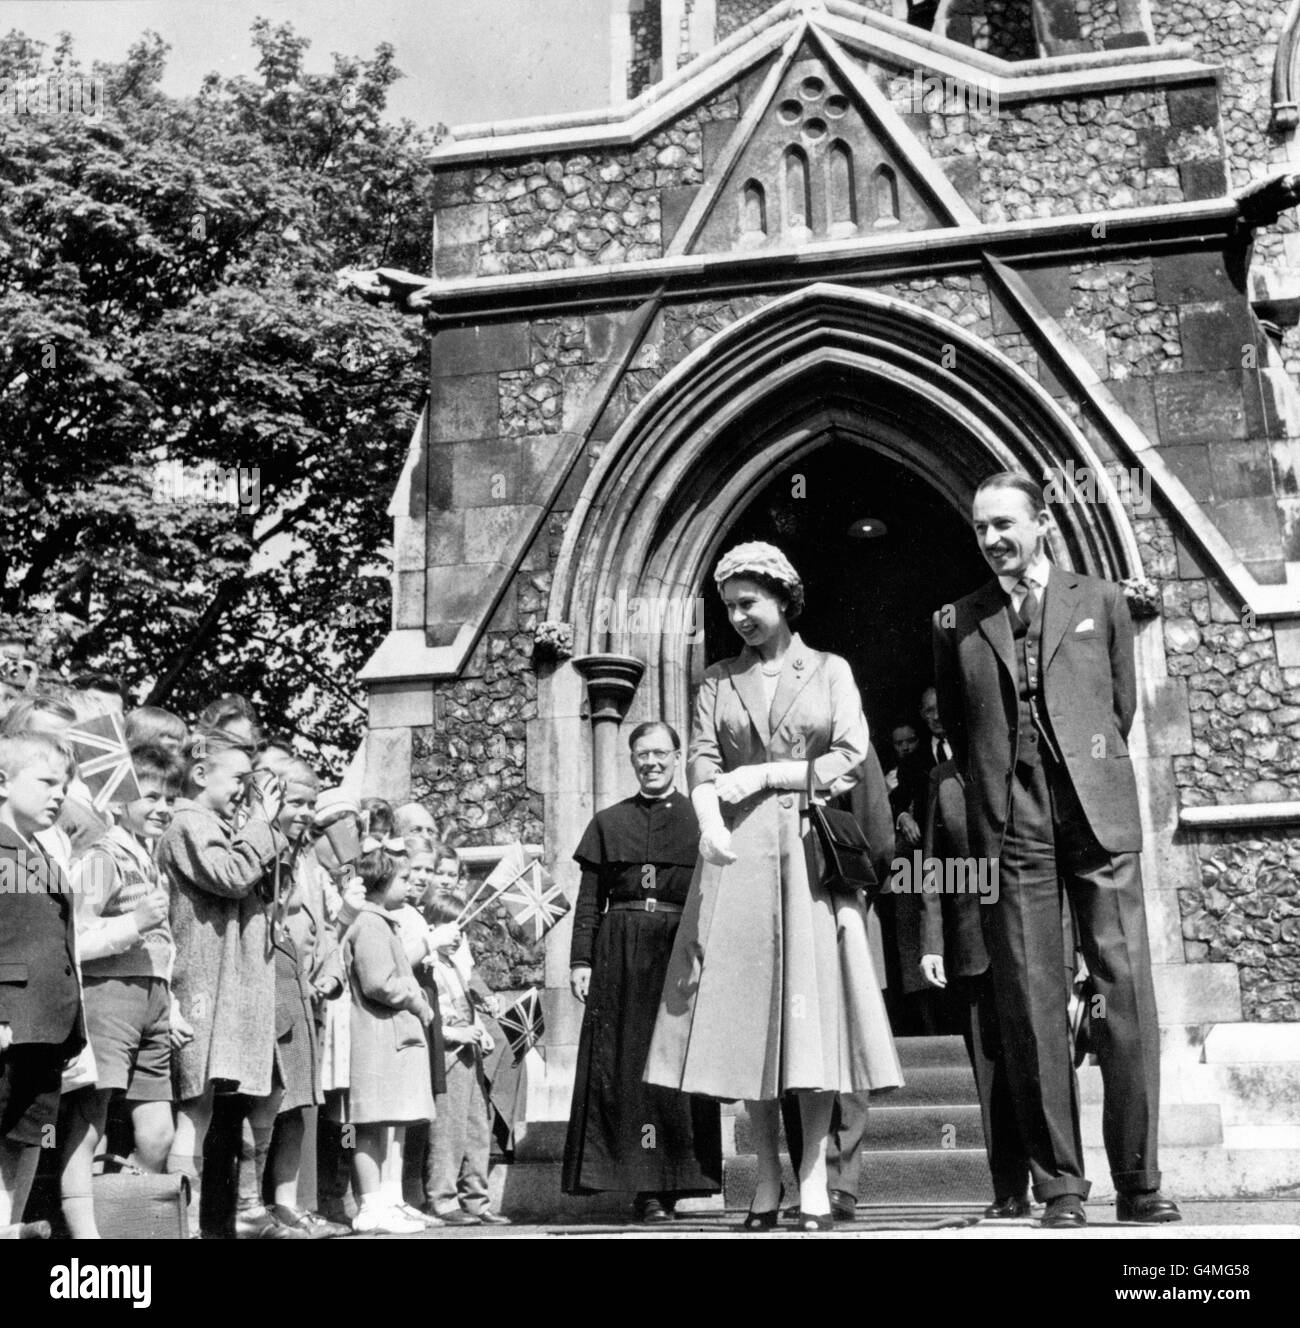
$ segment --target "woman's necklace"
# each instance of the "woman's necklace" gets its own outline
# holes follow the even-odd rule
[[[781,673],[783,666],[783,660],[777,660],[770,665],[766,664],[760,665],[762,674],[767,677],[773,677],[777,676]]]

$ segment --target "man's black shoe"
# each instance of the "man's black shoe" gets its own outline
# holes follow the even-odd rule
[[[1064,1194],[1048,1200],[1041,1222],[1042,1227],[1053,1229],[1078,1229],[1086,1226],[1087,1220],[1082,1200],[1078,1195]]]
[[[994,1201],[984,1211],[983,1216],[987,1219],[1017,1219],[1029,1216],[1031,1211],[1031,1203],[1028,1195],[995,1197]]]
[[[1118,1221],[1148,1224],[1159,1224],[1176,1222],[1182,1220],[1182,1216],[1175,1202],[1163,1197],[1158,1190],[1126,1194],[1122,1193],[1117,1196],[1116,1213]]]
[[[634,1220],[639,1223],[656,1225],[672,1222],[674,1214],[671,1208],[666,1207],[658,1195],[640,1195],[634,1204]]]
[[[830,1190],[831,1209],[834,1220],[838,1222],[853,1222],[856,1218],[856,1196],[844,1190]]]

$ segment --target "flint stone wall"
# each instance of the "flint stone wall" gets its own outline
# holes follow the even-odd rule
[[[1183,90],[1129,92],[1043,102],[1001,104],[979,109],[977,90],[950,98],[944,109],[921,115],[912,114],[913,81],[900,75],[889,87],[896,108],[905,114],[962,195],[985,223],[1107,212],[1115,209],[1160,205],[1223,195],[1224,177],[1217,135],[1212,126],[1213,99]]]
[[[1154,0],[1150,8],[1157,42],[1177,40],[1193,43],[1201,59],[1224,66],[1221,78],[1222,119],[1232,190],[1240,189],[1252,181],[1285,168],[1284,139],[1268,130],[1271,116],[1270,84],[1281,30],[1288,6],[1273,0]],[[1282,216],[1276,225],[1257,231],[1252,275],[1258,285],[1263,268],[1286,268],[1293,277],[1300,264],[1299,253],[1284,254],[1283,236],[1296,234],[1300,226],[1294,210]]]
[[[705,125],[736,120],[739,105],[733,92],[702,105],[632,149],[613,149],[494,162],[484,166],[441,172],[436,185],[435,274],[444,278],[494,275],[642,261],[663,256],[665,210],[678,217],[689,194],[703,181]]]

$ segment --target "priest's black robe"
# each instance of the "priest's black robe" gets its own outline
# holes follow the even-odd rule
[[[573,856],[583,869],[574,922],[570,964],[591,964],[591,980],[581,1033],[563,1169],[563,1189],[571,1194],[613,1191],[684,1195],[712,1194],[721,1189],[722,1167],[719,1106],[713,1102],[644,1083],[642,1078],[668,963],[698,853],[698,825],[689,799],[677,791],[658,801],[639,794],[596,813]],[[675,911],[607,909],[611,903],[652,899],[679,906]]]

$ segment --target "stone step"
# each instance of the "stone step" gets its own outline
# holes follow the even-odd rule
[[[892,1151],[913,1148],[927,1150],[948,1146],[959,1148],[983,1148],[983,1136],[979,1106],[948,1106],[932,1105],[912,1106],[873,1106],[869,1111],[867,1128],[863,1143],[863,1151]],[[747,1115],[741,1113],[736,1116],[734,1149],[737,1156],[754,1153],[752,1128]]]
[[[1162,1067],[1162,1100],[1167,1107],[1175,1103],[1194,1104],[1212,1104],[1218,1107],[1223,1127],[1246,1125],[1277,1125],[1295,1123],[1296,1103],[1300,1101],[1300,1063],[1185,1064],[1173,1066],[1166,1063]],[[1084,1065],[1078,1075],[1081,1103],[1100,1104],[1104,1098],[1099,1066]]]
[[[954,1146],[958,1148],[983,1148],[982,1122],[978,1106],[928,1105],[894,1107],[872,1106],[863,1145],[864,1151],[887,1151],[914,1148],[924,1150]],[[1219,1105],[1168,1103],[1161,1106],[1160,1135],[1162,1147],[1208,1147],[1227,1142]],[[1100,1102],[1087,1102],[1081,1108],[1081,1128],[1085,1146],[1102,1147],[1102,1108]],[[742,1155],[753,1153],[753,1136],[748,1117],[741,1111],[735,1117],[735,1154]],[[1245,1142],[1246,1136],[1238,1135],[1239,1146],[1297,1146],[1280,1136],[1261,1135],[1259,1144]],[[1294,1127],[1298,1142],[1300,1146],[1300,1127]],[[1258,1127],[1266,1130],[1286,1127]]]
[[[605,1218],[627,1218],[634,1198],[632,1193],[611,1192],[588,1196],[569,1196],[561,1191],[562,1168],[558,1162],[515,1162],[494,1166],[489,1172],[489,1192],[492,1207],[518,1221],[555,1222],[578,1219]],[[721,1211],[724,1199],[719,1195],[681,1202],[682,1211]]]
[[[1189,1104],[1162,1102],[1159,1121],[1159,1137],[1162,1153],[1167,1147],[1208,1147],[1225,1143],[1225,1129],[1218,1104]],[[1102,1107],[1100,1102],[1087,1101],[1081,1104],[1080,1121],[1081,1131],[1085,1147],[1101,1147],[1103,1142],[1102,1127]]]
[[[904,1068],[905,1085],[872,1099],[872,1107],[894,1107],[932,1105],[962,1106],[977,1105],[978,1101],[973,1074],[968,1062],[959,1065],[947,1066],[923,1066],[915,1068]]]
[[[1269,1125],[1230,1125],[1223,1128],[1223,1142],[1226,1147],[1236,1150],[1247,1149],[1300,1149],[1300,1124],[1285,1123]]]
[[[1224,1125],[1282,1125],[1295,1123],[1300,1095],[1300,1062],[1284,1063],[1217,1064],[1200,1067],[1209,1086],[1202,1099],[1219,1103]]]
[[[991,1187],[985,1152],[981,1149],[864,1151],[861,1157],[859,1201],[866,1204],[951,1203],[988,1203]],[[756,1160],[751,1156],[724,1160],[724,1205],[729,1209],[748,1209],[756,1183]],[[786,1194],[792,1202],[797,1189],[787,1156],[782,1157]]]
[[[906,1078],[907,1069],[932,1068],[955,1068],[966,1067],[969,1063],[964,1043],[960,1036],[937,1036],[900,1037],[895,1039],[895,1045]]]
[[[1300,1188],[1300,1148],[1236,1148],[1215,1146],[1202,1148],[1162,1147],[1159,1156],[1163,1191],[1176,1199],[1292,1199]],[[1085,1172],[1093,1183],[1092,1198],[1104,1200],[1114,1196],[1104,1149],[1085,1148]]]
[[[1236,965],[1229,963],[1158,964],[1151,965],[1159,1020],[1162,1025],[1232,1022],[1241,1020],[1242,1012],[1239,975]]]
[[[1160,1158],[1165,1192],[1180,1200],[1289,1199],[1300,1189],[1300,1147],[1220,1147],[1163,1147]],[[952,1205],[987,1203],[991,1186],[982,1149],[879,1152],[864,1154],[859,1200],[867,1208],[913,1203]],[[578,1197],[566,1196],[560,1190],[561,1167],[557,1162],[517,1162],[493,1166],[488,1180],[493,1207],[521,1221],[551,1222],[585,1218],[626,1217],[633,1199],[629,1193]],[[746,1210],[754,1190],[754,1158],[729,1158],[724,1165],[724,1196],[683,1201],[682,1211],[716,1212],[722,1208]],[[1092,1200],[1111,1201],[1115,1195],[1103,1149],[1085,1148],[1085,1168],[1092,1185]],[[787,1196],[796,1192],[787,1159],[783,1159]]]
[[[1300,1023],[1220,1023],[1209,1030],[1204,1041],[1204,1059],[1207,1064],[1267,1063],[1300,1062]]]

